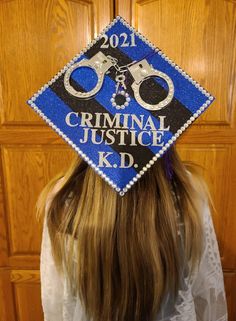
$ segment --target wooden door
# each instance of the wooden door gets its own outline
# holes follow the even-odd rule
[[[235,112],[236,96],[236,0],[231,0],[117,0],[116,5],[116,13],[122,16],[147,37],[152,42],[216,97],[216,101],[183,136],[178,143],[178,148],[183,159],[191,160],[203,166],[203,172],[208,183],[215,203],[216,211],[213,215],[213,219],[218,239],[224,272],[229,314],[229,321],[236,321],[236,196],[236,116]]]
[[[1,39],[0,60],[0,96],[1,118],[0,134],[1,154],[0,199],[0,321],[38,321],[43,320],[40,297],[39,258],[41,238],[41,228],[35,218],[35,205],[36,199],[41,189],[51,177],[68,166],[74,153],[62,139],[49,128],[26,104],[26,100],[55,74],[109,23],[113,17],[113,6],[111,1],[78,0],[0,0],[0,35]]]
[[[236,31],[236,0],[119,0],[115,1],[93,0],[0,0],[0,33],[1,39],[0,62],[0,125],[1,163],[0,188],[0,321],[38,321],[43,319],[40,298],[39,259],[41,236],[41,229],[35,218],[35,201],[41,189],[52,176],[67,167],[74,153],[25,103],[26,99],[46,82],[108,24],[115,15],[119,14],[123,16],[212,93],[216,98],[214,104],[180,140],[178,147],[183,159],[190,159],[206,167],[204,174],[208,182],[215,202],[216,210],[213,217],[221,252],[230,317],[229,321],[236,320],[236,220],[234,216],[236,184],[236,173],[235,84],[236,66],[235,61]]]

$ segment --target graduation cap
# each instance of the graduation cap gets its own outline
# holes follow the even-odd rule
[[[54,130],[109,184],[122,196],[129,190],[132,186],[168,149],[189,126],[207,109],[214,99],[211,95],[159,49],[131,26],[122,18],[118,16],[83,50],[69,61],[60,71],[30,98],[27,102],[45,121]]]

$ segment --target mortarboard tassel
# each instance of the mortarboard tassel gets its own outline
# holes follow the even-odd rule
[[[170,151],[167,151],[163,156],[165,165],[165,169],[166,177],[167,177],[169,181],[171,181],[173,177],[173,169],[170,155]]]

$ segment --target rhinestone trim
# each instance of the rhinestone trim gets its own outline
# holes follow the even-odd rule
[[[176,64],[169,58],[158,48],[153,44],[144,36],[134,28],[127,23],[124,19],[119,16],[117,16],[108,26],[104,28],[100,34],[83,49],[71,59],[71,61],[60,70],[58,72],[54,77],[45,84],[27,101],[29,104],[53,129],[55,131],[86,161],[108,184],[118,192],[120,196],[124,196],[125,194],[132,186],[144,174],[147,169],[149,163],[151,167],[157,159],[161,157],[161,156],[167,148],[167,143],[169,148],[174,142],[183,132],[208,106],[214,98],[207,90],[200,86],[200,84],[194,80]],[[97,167],[95,163],[76,146],[57,126],[53,124],[51,120],[38,108],[34,102],[39,95],[53,83],[58,79],[58,77],[62,74],[93,45],[100,39],[103,37],[104,33],[108,31],[117,21],[119,21],[133,32],[143,41],[147,44],[166,60],[167,62],[177,70],[197,88],[209,99],[190,117],[188,125],[187,123],[173,135],[173,136],[152,159],[148,162],[148,164],[142,168],[138,174],[121,190],[106,174],[101,172],[101,169]]]

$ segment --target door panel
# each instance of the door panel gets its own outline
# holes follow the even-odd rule
[[[75,152],[32,111],[26,103],[27,99],[37,90],[57,73],[61,68],[108,24],[112,18],[113,6],[113,1],[61,0],[1,0],[0,5],[0,34],[1,40],[0,61],[0,133],[1,155],[0,196],[0,321],[38,321],[43,320],[40,295],[39,260],[42,227],[35,218],[35,202],[43,186],[56,174],[67,168]]]
[[[132,16],[133,24],[136,28],[143,32],[150,40],[158,46],[171,58],[203,86],[207,88],[216,98],[214,108],[210,108],[198,121],[202,123],[207,122],[207,125],[214,124],[218,124],[230,126],[233,120],[232,106],[235,105],[235,101],[236,97],[232,87],[234,80],[236,44],[235,37],[236,2],[224,0],[197,1],[191,0],[184,1],[168,0],[159,0],[155,1],[137,1],[133,4],[134,16]],[[152,22],[150,25],[150,17],[152,17]]]
[[[235,118],[236,90],[235,86],[236,68],[236,0],[181,0],[125,0],[116,0],[116,13],[124,17],[137,29],[181,67],[216,97],[215,102],[178,141],[177,147],[182,159],[193,161],[202,166],[203,174],[209,186],[212,195],[216,210],[212,215],[217,235],[223,267],[229,312],[229,321],[235,320],[236,285],[236,221],[235,217],[236,199],[236,137]]]
[[[13,285],[13,289],[16,305],[16,312],[17,320],[32,321],[38,321],[43,320],[43,315],[41,307],[40,279],[39,275],[39,271],[31,270],[13,270],[11,273],[11,281]]]

